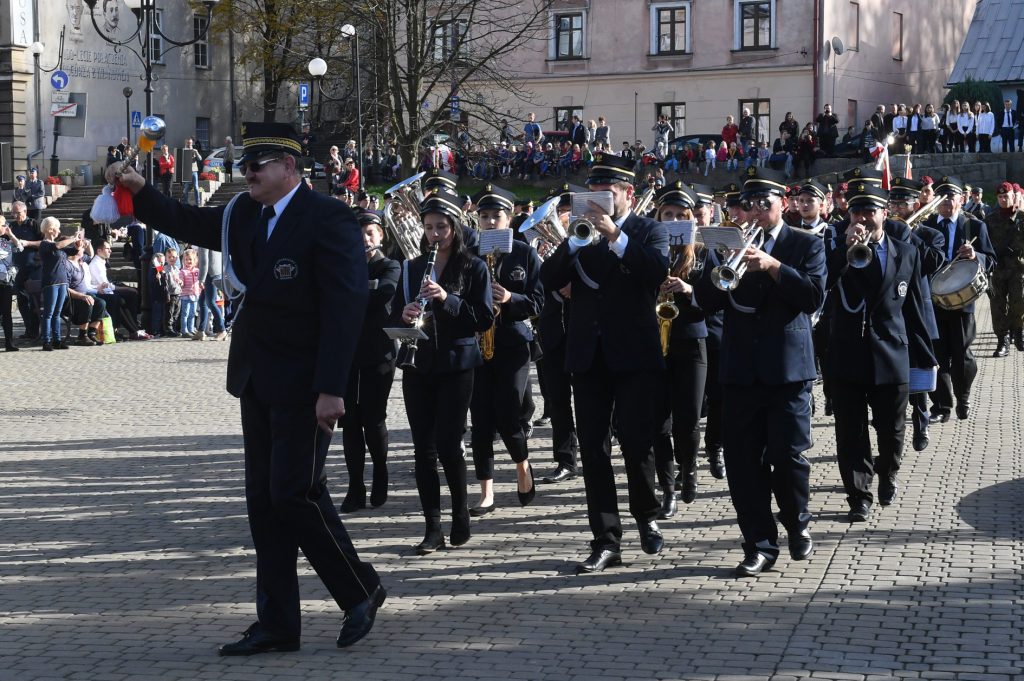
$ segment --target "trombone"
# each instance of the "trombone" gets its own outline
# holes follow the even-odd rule
[[[385,222],[392,237],[399,247],[407,260],[412,260],[421,254],[420,246],[423,235],[423,228],[419,218],[419,206],[423,198],[420,183],[425,173],[421,172],[385,190],[384,195],[392,199],[385,206],[383,211]],[[403,214],[396,214],[396,204],[401,207]]]
[[[648,209],[656,194],[656,189],[653,185],[647,188],[632,210],[636,215],[641,217],[645,216]]]
[[[748,266],[742,259],[749,248],[756,243],[759,247],[764,237],[764,230],[757,226],[755,220],[743,234],[744,242],[742,248],[735,251],[734,255],[721,265],[714,268],[711,273],[712,283],[719,289],[723,291],[731,291],[735,290],[746,271]],[[743,223],[745,227],[749,223]]]

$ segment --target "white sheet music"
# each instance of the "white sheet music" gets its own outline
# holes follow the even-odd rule
[[[668,229],[671,244],[693,245],[694,241],[695,222],[692,220],[680,220],[678,221],[672,221],[663,223]]]
[[[602,191],[600,192],[587,192],[574,194],[572,198],[572,207],[571,212],[573,216],[581,217],[593,210],[588,204],[589,200],[598,205],[610,215],[614,215],[614,199],[611,191]]]
[[[742,248],[744,244],[742,233],[738,227],[701,227],[701,232],[705,245],[711,248],[725,248],[730,250],[734,250]]]
[[[496,229],[492,230],[481,230],[479,234],[479,255],[484,256],[489,254],[497,247],[503,253],[510,253],[512,250],[513,232],[511,229]]]

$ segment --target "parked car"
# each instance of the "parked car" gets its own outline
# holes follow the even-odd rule
[[[203,162],[203,172],[209,172],[214,169],[219,169],[224,167],[224,154],[227,147],[221,147],[210,152]],[[321,179],[326,178],[323,164],[316,162],[311,173],[311,178],[316,179]],[[239,151],[236,146],[236,154]]]
[[[666,154],[671,149],[671,145],[675,144],[677,149],[682,149],[686,143],[690,144],[691,149],[695,149],[698,143],[706,146],[709,142],[713,142],[717,148],[723,140],[721,134],[699,134],[697,135],[686,135],[670,139],[668,145],[665,150]]]

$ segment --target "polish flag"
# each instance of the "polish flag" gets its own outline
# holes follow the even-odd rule
[[[882,183],[881,187],[887,191],[891,189],[891,176],[889,158],[887,147],[881,142],[876,142],[875,148],[871,151],[871,155],[876,161],[875,170],[879,171],[883,171]]]

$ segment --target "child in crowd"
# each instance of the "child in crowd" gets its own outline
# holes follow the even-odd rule
[[[690,143],[684,143],[683,150],[680,156],[680,169],[684,174],[688,174],[691,162],[693,161],[694,155]]]
[[[174,330],[174,322],[179,319],[181,311],[182,280],[179,267],[177,266],[178,254],[176,249],[170,248],[165,253],[165,262],[162,273],[166,292],[166,300],[163,319],[162,337],[178,337],[182,334]]]
[[[736,142],[730,142],[727,152],[727,170],[738,170],[738,163],[743,154]]]
[[[747,140],[747,141],[747,146],[742,151],[745,158],[745,169],[757,163],[758,149],[753,139]]]
[[[592,168],[594,159],[594,155],[589,148],[589,144],[584,143],[582,151],[582,161],[589,167],[587,168]],[[599,153],[602,147],[601,143],[596,143],[596,149]]]
[[[710,170],[716,168],[716,162],[718,155],[716,151],[714,142],[709,142],[704,153],[706,165],[705,166],[705,177],[709,174]]]
[[[149,332],[158,337],[162,327],[163,314],[166,304],[166,280],[163,273],[165,258],[164,253],[156,253],[152,259],[149,274],[149,294],[152,311]]]
[[[723,140],[718,148],[717,153],[717,162],[726,162],[728,170],[729,149],[728,144]]]
[[[184,252],[182,256],[182,267],[180,273],[182,283],[180,300],[182,309],[180,326],[182,335],[191,336],[196,333],[196,318],[199,299],[203,286],[199,280],[198,255],[197,250],[191,249]]]
[[[663,188],[665,185],[665,180],[663,168],[658,167],[655,173],[655,187],[659,189]]]
[[[578,144],[574,144],[572,149],[571,160],[570,162],[572,171],[578,174],[582,160],[582,149]],[[583,146],[587,146],[585,142]]]
[[[694,152],[693,161],[698,176],[701,172],[701,167],[705,160],[704,150],[704,146],[702,143],[698,143]]]
[[[760,144],[760,148],[757,153],[757,165],[762,168],[767,166],[768,159],[771,154],[767,141],[762,141]]]
[[[673,143],[669,145],[669,151],[665,163],[665,169],[678,171],[679,169],[678,152],[677,154],[676,144]]]

